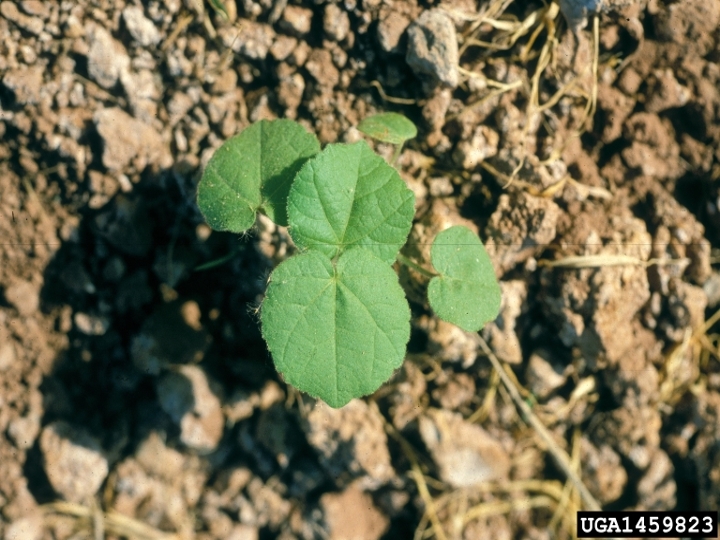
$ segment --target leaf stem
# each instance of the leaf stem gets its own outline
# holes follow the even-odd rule
[[[222,257],[208,262],[203,264],[199,265],[193,269],[193,272],[205,271],[216,267],[221,265],[231,260],[240,253],[240,249],[235,249],[228,254]]]
[[[428,270],[422,267],[410,259],[406,257],[399,252],[396,259],[402,264],[411,268],[415,270],[426,277],[431,278],[438,276],[439,274]]]
[[[393,167],[397,167],[397,163],[399,159],[404,143],[397,144],[394,153],[392,157],[391,164]]]

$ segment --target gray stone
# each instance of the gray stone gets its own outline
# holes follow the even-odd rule
[[[408,28],[408,47],[406,58],[408,64],[418,77],[428,76],[440,83],[454,89],[458,84],[458,64],[459,58],[456,32],[454,24],[447,14],[439,10],[427,10]]]

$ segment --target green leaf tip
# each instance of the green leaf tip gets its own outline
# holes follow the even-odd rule
[[[414,214],[414,195],[394,168],[373,152],[364,140],[351,144],[329,144],[321,152],[307,161],[295,178],[288,199],[288,216],[291,224],[290,233],[295,243],[302,249],[318,250],[332,259],[354,246],[362,246],[390,265],[394,261],[399,250],[406,243]]]
[[[367,135],[380,141],[395,144],[403,144],[404,142],[417,136],[417,129],[413,122],[401,114],[392,112],[388,112],[371,116],[364,119],[357,127],[358,130]]]
[[[287,382],[302,391],[321,399],[334,408],[342,407],[352,399],[372,393],[402,365],[410,335],[410,310],[397,276],[390,266],[365,249],[355,248],[344,252],[335,262],[319,251],[311,251],[287,259],[273,271],[261,310],[262,332],[277,368]]]
[[[453,226],[437,235],[431,249],[431,260],[434,267],[440,275],[431,280],[428,287],[428,297],[431,307],[441,319],[452,323],[469,332],[479,331],[486,323],[495,319],[500,311],[501,290],[496,278],[489,256],[479,238],[467,228],[462,226]]]
[[[316,137],[308,132],[299,124],[293,121],[281,119],[271,121],[265,120],[255,123],[237,135],[229,139],[215,152],[205,168],[197,190],[197,203],[209,226],[213,229],[241,233],[253,226],[257,211],[262,211],[278,225],[288,226],[287,199],[293,179],[306,160],[320,151],[320,145]]]

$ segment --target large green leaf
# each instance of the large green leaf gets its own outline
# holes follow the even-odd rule
[[[454,226],[437,235],[431,249],[431,258],[433,266],[440,275],[431,279],[428,288],[428,298],[432,308],[440,318],[471,332],[479,331],[486,323],[495,319],[500,311],[501,291],[488,254],[477,236],[466,227]]]
[[[256,211],[262,211],[276,223],[284,226],[288,225],[286,206],[288,193],[295,176],[307,159],[320,151],[318,139],[295,122],[288,120],[261,120],[225,142],[213,155],[206,167],[198,187],[197,199],[199,207],[209,225],[214,229],[240,233],[254,225]]]
[[[356,128],[367,135],[381,141],[396,144],[400,144],[417,136],[417,129],[413,122],[404,116],[397,113],[390,112],[379,114],[365,118]]]
[[[291,225],[290,233],[296,244],[302,248],[317,249],[332,259],[352,246],[362,246],[370,250],[387,263],[393,263],[400,248],[405,243],[409,233],[414,213],[414,196],[395,169],[374,153],[363,140],[353,144],[331,144],[313,158],[307,161],[295,178],[288,199],[288,214]]]
[[[319,251],[312,251],[292,257],[280,264],[272,273],[261,312],[262,330],[277,369],[288,383],[309,394],[322,399],[333,407],[341,407],[353,398],[373,393],[402,363],[410,333],[410,310],[393,269],[364,248],[356,248],[344,252],[335,263]]]

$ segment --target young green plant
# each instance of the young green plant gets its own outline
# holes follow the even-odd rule
[[[394,168],[374,153],[365,141],[348,144],[328,144],[322,151],[316,137],[291,120],[259,121],[225,142],[210,159],[198,186],[197,203],[208,224],[215,230],[241,233],[253,226],[258,211],[287,228],[300,253],[285,260],[272,272],[261,309],[262,332],[276,367],[286,382],[336,408],[378,389],[402,365],[410,335],[410,308],[392,265],[396,261],[417,266],[399,253],[408,238],[414,215],[414,195]],[[500,290],[489,258],[479,238],[467,228],[456,226],[437,234],[431,249],[432,277],[428,287],[428,303],[441,318],[473,333],[497,316],[500,306]],[[365,119],[357,128],[372,137],[397,145],[394,162],[404,142],[417,134],[414,124],[400,114],[388,113]]]

